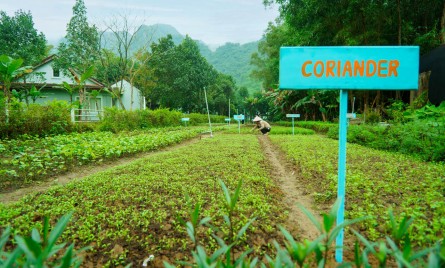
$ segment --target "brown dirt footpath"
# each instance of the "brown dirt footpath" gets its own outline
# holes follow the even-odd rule
[[[277,146],[273,145],[268,136],[259,135],[258,139],[266,159],[269,163],[270,173],[272,177],[281,188],[284,195],[283,199],[289,208],[289,217],[286,224],[286,229],[295,237],[312,240],[318,237],[320,234],[314,225],[297,205],[299,204],[303,206],[315,216],[319,219],[319,213],[313,209],[314,207],[310,196],[305,193],[303,184],[299,181],[293,164],[289,162],[285,155]]]

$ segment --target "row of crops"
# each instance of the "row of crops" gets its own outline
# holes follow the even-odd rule
[[[445,164],[439,163],[423,162],[414,158],[401,154],[376,150],[353,144],[348,144],[347,151],[346,198],[346,217],[351,218],[357,218],[365,216],[372,216],[372,218],[360,224],[357,228],[371,240],[375,240],[389,234],[388,223],[388,210],[393,210],[395,215],[414,217],[415,219],[412,225],[411,238],[416,246],[428,246],[433,244],[444,237],[445,223]],[[313,195],[315,201],[320,205],[331,204],[336,199],[337,190],[338,141],[332,140],[316,135],[309,135],[293,137],[272,135],[271,139],[285,152],[298,169],[299,178]]]
[[[55,187],[46,192],[27,196],[16,203],[7,206],[0,204],[0,228],[11,225],[15,234],[28,234],[32,227],[42,228],[42,218],[49,215],[53,221],[69,211],[75,212],[63,237],[64,241],[74,241],[77,247],[92,246],[85,256],[87,265],[104,266],[118,266],[131,262],[138,266],[150,253],[156,256],[154,265],[159,268],[164,260],[172,262],[190,258],[193,244],[187,236],[187,230],[178,218],[187,218],[190,203],[201,204],[201,217],[209,216],[212,225],[220,228],[200,227],[196,235],[209,253],[219,247],[211,234],[227,239],[231,231],[227,226],[226,210],[219,180],[223,181],[231,191],[242,181],[242,189],[235,215],[231,221],[237,231],[251,219],[256,219],[235,248],[240,253],[248,247],[254,248],[252,255],[261,257],[274,252],[273,240],[281,241],[278,225],[285,223],[287,210],[282,199],[283,194],[269,173],[270,168],[262,153],[256,136],[250,134],[250,128],[231,128],[210,138],[203,139],[184,147],[148,156],[132,163],[90,176],[80,181],[73,182],[64,187]],[[398,218],[406,215],[415,217],[410,232],[414,247],[431,246],[443,238],[445,227],[445,164],[423,162],[404,155],[374,150],[357,145],[348,144],[346,196],[346,218],[372,217],[352,227],[371,240],[380,239],[389,233],[388,210],[393,209]],[[296,165],[296,178],[313,198],[318,207],[324,209],[334,203],[336,197],[338,141],[315,135],[311,131],[296,129],[296,135],[280,135],[291,133],[291,128],[274,127],[269,139]],[[162,140],[175,135],[195,135],[202,130],[187,129],[191,134],[181,134],[185,129],[153,130],[152,134]],[[143,134],[132,132],[119,137],[136,137]],[[112,144],[114,137],[109,135],[108,140]]]
[[[150,254],[154,254],[157,261],[168,260],[172,262],[190,257],[191,243],[184,228],[177,216],[187,218],[188,207],[185,196],[190,196],[191,203],[202,203],[202,216],[210,216],[212,225],[221,226],[224,221],[223,194],[218,181],[222,180],[231,191],[242,181],[242,188],[236,212],[231,221],[237,231],[252,218],[257,217],[248,232],[248,241],[245,236],[241,239],[255,249],[255,254],[260,255],[273,248],[272,242],[277,236],[277,224],[284,221],[284,211],[281,205],[282,193],[269,176],[257,140],[251,135],[218,135],[212,139],[208,138],[184,147],[151,155],[127,165],[103,172],[69,184],[65,187],[55,187],[44,193],[28,196],[13,204],[0,208],[0,226],[12,225],[15,234],[28,234],[31,228],[37,225],[40,229],[42,218],[46,215],[50,215],[53,221],[69,211],[74,211],[73,217],[63,237],[64,241],[75,241],[76,247],[91,246],[91,250],[87,253],[86,262],[98,266],[115,266],[132,262],[137,265]],[[198,229],[198,237],[207,244],[209,252],[218,245],[211,237],[212,230],[208,228]],[[230,230],[223,226],[216,232],[224,238]],[[244,250],[244,245],[240,245],[238,251]]]
[[[180,127],[174,128],[161,128],[142,131],[122,132],[115,134],[111,132],[100,132],[74,133],[40,138],[32,136],[24,136],[20,139],[0,140],[0,188],[0,192],[19,187],[36,180],[44,179],[50,176],[62,173],[77,166],[105,161],[137,153],[154,150],[194,137],[209,129],[202,127],[197,127],[185,129]]]

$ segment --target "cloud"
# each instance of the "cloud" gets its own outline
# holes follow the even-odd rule
[[[201,40],[210,44],[222,44],[226,42],[233,42],[244,43],[260,39],[269,22],[274,20],[278,15],[277,9],[264,7],[261,0],[192,0],[186,1],[174,0],[84,0],[89,20],[100,27],[115,16],[122,15],[133,18],[135,23],[153,24],[162,23],[171,25],[184,35],[189,34],[192,38]],[[49,40],[64,37],[66,26],[72,16],[72,10],[75,0],[47,0],[43,1],[27,0],[16,0],[14,1],[1,1],[0,8],[12,16],[17,9],[30,10],[33,16],[36,29],[43,32]]]

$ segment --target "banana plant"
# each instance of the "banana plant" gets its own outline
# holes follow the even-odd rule
[[[0,83],[3,84],[4,94],[6,97],[7,104],[9,104],[12,96],[10,89],[13,80],[18,77],[25,73],[28,73],[32,71],[32,66],[26,66],[20,67],[23,63],[23,59],[14,59],[6,55],[0,55]]]

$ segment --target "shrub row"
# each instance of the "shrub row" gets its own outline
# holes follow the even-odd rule
[[[419,157],[423,160],[428,161],[445,161],[445,122],[438,120],[434,121],[417,119],[417,120],[401,123],[393,124],[385,126],[364,124],[360,125],[349,125],[347,140],[350,143],[354,143],[376,149],[403,153]],[[295,123],[295,126],[311,129],[321,134],[326,134],[329,138],[338,139],[338,124],[312,121],[300,121]],[[275,123],[284,126],[292,126],[291,122],[282,121]]]
[[[445,161],[445,124],[437,123],[426,121],[414,121],[403,124],[398,124],[386,126],[370,125],[350,125],[348,128],[348,142],[363,145],[371,148],[396,152],[417,156],[426,161]],[[326,135],[331,138],[338,139],[338,127],[331,127]]]
[[[154,150],[191,138],[203,132],[206,128],[200,127],[187,128],[177,127],[124,132],[116,134],[109,132],[74,133],[41,138],[23,135],[21,139],[0,141],[0,193],[4,190],[13,189],[29,182],[48,178],[50,176],[62,173],[76,166],[118,158],[127,155]]]
[[[23,103],[14,103],[7,112],[3,106],[0,113],[0,139],[10,138],[14,138],[23,134],[44,136],[48,135],[61,134],[72,132],[76,130],[76,127],[70,122],[70,110],[69,105],[65,102],[57,101],[53,101],[44,106],[32,104],[27,107],[25,107]]]
[[[0,139],[13,139],[25,134],[32,136],[51,136],[61,134],[67,134],[73,132],[81,132],[97,130],[114,132],[127,131],[157,127],[181,126],[181,118],[187,117],[191,120],[187,122],[187,125],[195,125],[208,123],[208,115],[194,113],[185,115],[178,111],[172,111],[168,109],[127,111],[114,108],[105,108],[104,117],[99,123],[84,123],[74,124],[71,122],[70,113],[71,106],[65,101],[50,101],[46,105],[32,104],[26,107],[24,103],[17,102],[13,102],[7,112],[4,105],[0,105]],[[225,116],[210,115],[212,123],[224,123]]]
[[[129,131],[137,129],[143,129],[155,127],[178,126],[184,123],[180,122],[182,118],[190,118],[186,125],[196,125],[208,123],[208,115],[195,113],[187,114],[182,114],[181,112],[167,109],[147,110],[141,110],[129,111],[119,110],[115,108],[107,108],[105,111],[104,118],[100,124],[99,129],[103,131],[111,131],[115,133],[122,131]],[[216,123],[224,123],[224,116],[211,115],[211,122]]]

